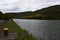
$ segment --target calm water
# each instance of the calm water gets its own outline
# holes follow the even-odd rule
[[[24,29],[31,33],[35,36],[37,40],[60,40],[60,20],[30,20],[26,19],[28,20],[24,19],[14,19],[15,22]]]

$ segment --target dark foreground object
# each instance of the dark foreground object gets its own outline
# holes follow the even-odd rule
[[[6,35],[4,36],[5,35],[1,33],[0,36],[0,40],[15,40],[17,37],[17,33],[8,33],[7,37]]]
[[[4,30],[4,35],[5,37],[8,36],[8,30]]]

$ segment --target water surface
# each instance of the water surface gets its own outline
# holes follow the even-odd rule
[[[24,29],[31,33],[35,36],[37,40],[60,40],[60,20],[35,20],[23,19],[14,19],[15,22]]]

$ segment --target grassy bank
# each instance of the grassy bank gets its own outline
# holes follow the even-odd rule
[[[35,39],[31,34],[27,34],[29,33],[25,30],[24,30],[20,27],[12,20],[10,20],[8,24],[5,26],[9,28],[9,30],[7,31],[12,32],[17,32],[17,39],[15,40],[35,40]]]

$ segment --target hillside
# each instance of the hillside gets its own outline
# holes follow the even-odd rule
[[[43,19],[60,19],[60,5],[54,5],[56,6],[47,7],[49,8],[44,8],[40,10],[35,11],[34,13],[40,14],[41,12]]]
[[[54,5],[56,6],[51,6],[47,8],[39,9],[41,10],[34,11],[34,14],[26,17],[26,18],[39,19],[60,19],[60,5]]]
[[[28,16],[33,15],[33,12],[31,11],[26,11],[28,12],[23,12],[13,13],[15,12],[11,13],[5,13],[5,15],[12,15],[14,19],[19,19],[23,17],[23,16],[27,16],[28,14]]]
[[[55,5],[53,6],[52,6],[45,8],[37,10],[33,12],[31,11],[21,12],[13,13],[15,12],[11,13],[7,13],[3,14],[3,17],[7,18],[5,17],[9,18],[20,19],[43,19],[47,20],[45,19],[49,20],[60,19],[60,5]]]

